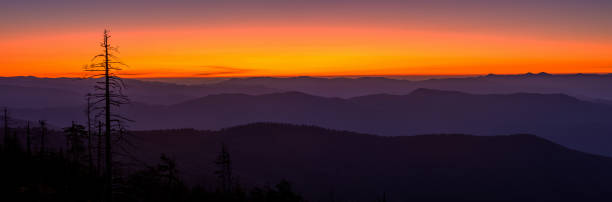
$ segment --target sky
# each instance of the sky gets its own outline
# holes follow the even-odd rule
[[[160,77],[234,77],[257,76],[351,76],[418,75],[511,74],[531,72],[568,73],[612,73],[612,0],[473,0],[455,1],[447,0],[399,1],[385,0],[369,1],[313,0],[255,1],[251,0],[139,1],[2,0],[0,8],[0,76],[78,77],[87,76],[82,67],[91,62],[91,58],[102,50],[99,45],[104,28],[111,31],[111,44],[118,47],[118,56],[129,66],[120,73],[125,77],[155,78]]]

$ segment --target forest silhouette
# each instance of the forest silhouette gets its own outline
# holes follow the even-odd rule
[[[0,168],[1,178],[0,193],[4,199],[18,201],[102,201],[106,199],[104,191],[106,186],[102,168],[107,165],[91,164],[97,158],[87,153],[89,149],[98,150],[102,149],[86,142],[87,134],[84,126],[75,124],[60,131],[47,131],[44,125],[36,127],[12,128],[8,124],[3,127],[5,134],[0,150],[0,158],[3,164]],[[180,169],[171,157],[161,154],[158,163],[154,165],[143,165],[140,169],[127,171],[118,168],[121,162],[112,162],[116,167],[114,171],[112,196],[113,201],[279,201],[303,201],[302,197],[293,190],[290,182],[283,180],[273,186],[243,188],[239,181],[231,176],[231,163],[228,152],[223,148],[219,153],[219,158],[224,160],[214,162],[219,171],[214,173],[219,177],[219,183],[205,184],[199,184],[195,186],[187,186],[180,177]],[[44,146],[45,133],[53,133],[57,135],[51,137],[64,137],[66,145],[60,148]],[[22,136],[26,138],[28,142],[22,143]],[[11,120],[5,118],[5,124]]]

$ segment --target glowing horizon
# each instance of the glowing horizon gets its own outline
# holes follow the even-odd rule
[[[264,5],[244,3],[226,4],[183,2],[159,13],[148,14],[170,5],[156,2],[141,9],[142,4],[128,4],[126,9],[117,11],[108,21],[98,20],[99,12],[93,12],[90,17],[79,12],[52,17],[47,16],[90,4],[65,1],[65,7],[39,4],[23,5],[16,3],[1,15],[21,16],[21,19],[0,21],[0,55],[1,76],[78,77],[86,74],[80,69],[100,50],[98,46],[103,28],[111,28],[111,43],[119,47],[121,60],[130,65],[123,73],[125,77],[144,78],[177,77],[239,77],[262,76],[348,76],[439,75],[512,74],[529,72],[568,73],[612,73],[612,23],[605,19],[612,15],[601,11],[612,7],[607,1],[561,2],[541,5],[524,2],[513,4],[502,1],[488,5],[491,9],[483,10],[481,1],[455,8],[443,3],[435,3],[390,1],[385,3],[367,2],[345,5],[336,1],[292,4],[275,1]],[[31,8],[42,13],[23,14],[18,11]],[[132,7],[139,8],[136,13],[125,11]],[[198,7],[213,13],[196,12]],[[513,6],[519,11],[509,10],[506,6]]]

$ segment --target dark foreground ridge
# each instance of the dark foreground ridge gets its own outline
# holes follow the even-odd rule
[[[221,143],[227,145],[232,158],[234,171],[246,185],[253,186],[285,179],[294,182],[296,190],[301,193],[310,201],[375,201],[384,198],[388,201],[605,201],[611,199],[612,175],[612,159],[571,150],[541,138],[531,135],[488,136],[452,135],[433,135],[386,137],[324,129],[318,127],[268,123],[255,123],[212,132],[188,130],[156,131],[141,131],[134,134],[140,139],[146,139],[137,155],[144,159],[156,159],[157,152],[163,152],[175,157],[188,182],[192,184],[201,183],[202,179],[213,179],[206,174],[211,173],[210,166]]]
[[[320,127],[272,123],[255,123],[213,131],[182,129],[132,132],[128,139],[134,146],[116,159],[113,182],[114,201],[280,201],[434,201],[612,201],[612,158],[578,152],[533,135],[481,136],[454,134],[388,137],[325,129]],[[11,137],[23,137],[23,129],[13,128],[14,136],[6,136],[0,148],[0,159],[4,163],[0,168],[0,193],[3,199],[19,199],[16,201],[96,201],[101,195],[102,176],[98,174],[101,168],[88,166],[84,145],[72,136],[72,127],[65,131],[48,131],[46,147],[39,145],[37,136],[32,136],[34,144],[24,144],[26,140]],[[32,134],[40,133],[39,129],[33,128]]]

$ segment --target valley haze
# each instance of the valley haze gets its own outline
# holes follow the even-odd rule
[[[265,77],[247,78],[235,78],[210,84],[187,85],[126,79],[127,91],[133,103],[125,106],[119,110],[136,121],[130,124],[130,130],[144,130],[178,128],[191,128],[203,130],[215,130],[260,121],[315,125],[334,129],[345,130],[389,136],[396,136],[443,133],[459,133],[479,135],[500,135],[522,133],[534,134],[571,148],[592,153],[612,156],[612,149],[607,145],[612,139],[612,101],[612,74],[572,74],[558,75],[543,73],[516,75],[486,75],[473,77],[433,79],[414,81],[378,77],[346,78],[290,77],[286,78]],[[84,122],[83,109],[85,102],[84,95],[95,80],[70,78],[5,77],[0,79],[0,92],[12,99],[2,99],[0,104],[11,108],[16,118],[27,120],[49,120],[50,125],[65,126],[73,121]],[[47,100],[43,104],[38,100]]]

